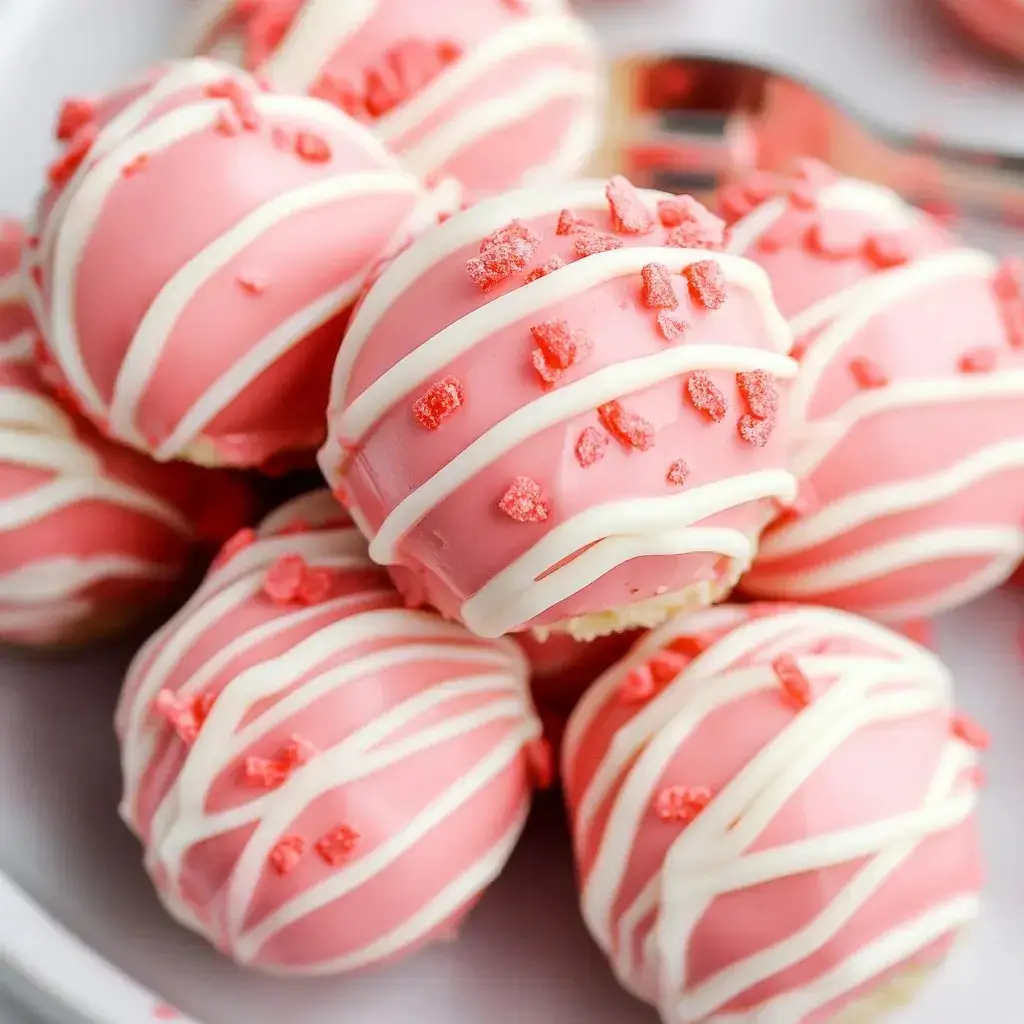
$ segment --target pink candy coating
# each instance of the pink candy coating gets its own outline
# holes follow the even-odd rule
[[[582,168],[596,142],[601,94],[598,51],[586,26],[572,14],[564,0],[513,3],[508,0],[430,0],[352,0],[341,5],[333,0],[269,0],[240,2],[204,0],[194,18],[195,50],[238,60],[284,90],[321,96],[365,123],[416,172],[430,179],[453,176],[472,189],[493,193],[522,182],[569,178]]]
[[[887,630],[841,611],[785,605],[723,606],[673,620],[644,638],[577,706],[563,741],[563,782],[572,819],[584,917],[624,984],[637,996],[658,1006],[665,1024],[772,1019],[824,1024],[910,968],[933,965],[977,911],[983,869],[974,812],[979,776],[978,752],[962,736],[983,746],[983,733],[966,726],[950,707],[951,679],[934,655]],[[671,654],[677,666],[656,695],[641,703],[622,698],[629,674]],[[806,700],[795,698],[794,671],[806,685]]]
[[[637,617],[664,618],[659,599],[697,584],[726,586],[746,565],[761,527],[794,492],[788,465],[785,393],[795,366],[787,356],[789,339],[764,279],[750,262],[667,245],[668,229],[656,222],[646,234],[616,233],[604,186],[582,183],[554,192],[521,192],[485,201],[424,235],[397,257],[372,286],[351,325],[335,369],[327,444],[320,454],[321,467],[372,542],[371,557],[391,567],[399,587],[415,602],[425,600],[484,636],[553,624],[654,599]],[[781,404],[763,448],[743,441],[735,426],[746,410],[736,373],[765,368],[776,378]],[[526,268],[509,267],[500,280],[482,292],[467,269],[503,227],[537,239]],[[668,344],[644,298],[642,267],[664,263],[689,329],[680,344]],[[708,309],[692,298],[682,271],[691,263],[720,262],[727,296],[720,309]],[[447,379],[458,383],[463,400],[435,430],[416,422],[421,397]],[[730,402],[723,422],[710,423],[693,408],[686,381],[704,373]],[[501,499],[519,477],[536,483],[546,513],[519,521],[502,512]],[[595,230],[621,247],[579,257],[574,242]],[[573,340],[544,354],[543,376],[535,359],[541,325],[545,336]],[[596,226],[557,234],[564,208]],[[667,480],[671,465],[682,456],[690,469],[683,488]],[[566,265],[533,281],[528,272],[556,256]],[[662,192],[636,197],[653,211]],[[588,635],[622,626],[611,622]]]
[[[163,66],[143,80],[106,97],[51,170],[52,187],[38,206],[39,245],[27,254],[32,299],[44,325],[49,351],[84,410],[113,437],[163,460],[179,457],[206,464],[259,465],[279,453],[315,447],[322,438],[326,382],[353,300],[375,260],[403,238],[424,193],[367,131],[330,106],[309,98],[264,94],[250,77],[228,66],[202,59]]]
[[[146,846],[146,866],[168,911],[240,963],[279,973],[320,974],[356,969],[392,959],[450,934],[506,862],[531,804],[532,751],[541,729],[529,699],[525,659],[510,641],[484,642],[429,612],[406,610],[384,573],[367,559],[365,543],[327,492],[313,492],[277,510],[257,530],[229,547],[187,606],[140,651],[128,673],[116,720],[125,778],[123,816]],[[297,586],[288,593],[281,584],[294,574]],[[328,587],[305,587],[324,576]]]
[[[957,18],[963,28],[980,41],[988,46],[1020,61],[1024,61],[1024,6],[1017,0],[940,0],[941,5]]]

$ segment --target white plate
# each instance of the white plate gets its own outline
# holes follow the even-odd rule
[[[163,916],[139,865],[139,850],[116,816],[120,779],[110,722],[116,689],[130,652],[124,647],[59,661],[0,656],[0,968],[0,982],[59,1024],[151,1024],[165,1002],[181,1008],[180,1024],[364,1024],[653,1024],[654,1015],[619,990],[578,920],[565,827],[556,797],[543,800],[508,870],[469,921],[459,942],[430,951],[386,971],[335,981],[283,982],[242,973]],[[991,728],[995,742],[987,763],[990,780],[982,815],[992,877],[986,915],[913,1009],[893,1019],[894,1024],[1000,1024],[1019,1019],[1024,992],[1024,800],[1024,665],[1017,648],[1017,632],[1024,619],[1024,595],[1003,591],[941,624],[942,650],[959,677],[963,705]],[[49,152],[48,130],[58,98],[63,94],[100,89],[161,51],[180,6],[175,0],[0,0],[0,206],[24,211]]]

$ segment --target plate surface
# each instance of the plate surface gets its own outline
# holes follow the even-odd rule
[[[242,973],[164,916],[142,873],[137,845],[116,817],[120,782],[110,722],[118,684],[131,651],[122,647],[56,661],[0,654],[0,969],[0,980],[59,1024],[141,1024],[170,1017],[171,1004],[182,1012],[177,1021],[219,1024],[502,1024],[654,1024],[655,1016],[619,990],[577,917],[566,831],[557,797],[544,798],[508,870],[473,915],[458,942],[435,949],[388,970],[350,979],[288,983]],[[938,631],[942,652],[959,678],[962,705],[994,732],[982,818],[991,871],[988,905],[983,919],[917,1003],[892,1024],[960,1024],[971,1019],[998,1024],[1018,1019],[1024,992],[1024,900],[1022,784],[1024,777],[1024,663],[1017,647],[1024,618],[1024,594],[1004,590],[945,620]],[[0,0],[0,207],[24,212],[49,153],[49,128],[59,96],[101,89],[165,49],[182,0]],[[0,1020],[7,1024],[10,1012],[0,1000]]]

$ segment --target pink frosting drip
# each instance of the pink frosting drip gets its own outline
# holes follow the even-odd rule
[[[484,642],[429,613],[406,611],[383,571],[370,564],[361,539],[325,491],[297,499],[271,516],[253,536],[233,541],[190,603],[140,652],[127,677],[116,721],[123,752],[126,818],[147,846],[147,866],[170,911],[238,961],[276,972],[325,973],[385,962],[452,933],[510,853],[530,802],[532,751],[541,731],[527,693],[526,662],[511,642]],[[305,572],[319,573],[330,582],[317,599],[291,602],[271,586],[283,558],[297,556]],[[292,742],[308,752],[276,789],[253,784],[244,767],[254,758],[273,763]],[[213,705],[189,742],[154,709],[154,701],[192,707],[197,698]],[[317,841],[341,829],[357,834],[331,864],[318,851]],[[274,858],[282,843],[300,843],[301,855],[283,871]]]
[[[1021,460],[983,465],[987,449],[1017,439],[1024,445],[1024,402],[1019,388],[977,398],[939,397],[924,403],[898,399],[884,409],[857,418],[846,434],[837,438],[809,473],[804,519],[785,518],[770,530],[743,587],[753,596],[813,600],[894,621],[943,611],[1000,582],[1013,560],[994,541],[990,550],[958,547],[957,530],[995,537],[1024,524],[1024,492]],[[812,448],[826,436],[826,422],[846,415],[873,396],[886,400],[887,388],[980,386],[1024,372],[1024,340],[1007,328],[1015,316],[1024,324],[1021,296],[1001,297],[990,272],[967,271],[935,278],[896,297],[845,340],[819,373],[818,348],[869,296],[797,338],[796,352],[815,375],[798,431]],[[742,250],[768,272],[782,313],[795,319],[820,302],[851,288],[869,286],[964,252],[960,243],[930,218],[846,202],[828,203],[828,182],[820,199],[799,204],[783,198],[784,213]],[[905,496],[891,512],[876,511],[872,490],[917,481],[921,497]],[[868,252],[872,244],[895,238],[908,259],[894,269],[881,268]],[[762,178],[724,193],[724,205],[735,215],[743,210],[744,189],[760,189]],[[824,536],[815,532],[828,511],[840,523]],[[750,191],[745,202],[753,221],[765,211]],[[775,194],[785,197],[801,178],[777,181]],[[883,376],[876,391],[863,382],[864,369]],[[993,365],[972,370],[962,364],[977,354]],[[847,575],[836,566],[854,557],[864,560]],[[747,220],[739,220],[731,230],[744,238]]]
[[[720,1020],[719,1014],[753,1013],[774,999],[816,988],[825,976],[883,937],[950,902],[975,896],[982,886],[982,861],[973,813],[916,838],[913,849],[867,898],[852,906],[842,892],[877,855],[899,845],[886,843],[815,870],[782,869],[765,881],[716,890],[695,921],[684,949],[674,950],[685,961],[685,987],[673,993],[658,989],[663,966],[644,944],[654,929],[662,956],[674,913],[668,899],[694,899],[685,876],[666,877],[664,863],[671,847],[710,813],[731,785],[799,722],[800,709],[786,694],[770,666],[781,655],[793,656],[811,690],[807,714],[864,658],[902,663],[886,690],[890,695],[924,685],[921,673],[932,673],[920,650],[908,655],[894,634],[864,632],[865,623],[839,613],[782,605],[725,606],[665,625],[649,638],[647,657],[670,645],[681,652],[678,673],[649,704],[625,701],[616,685],[594,688],[570,722],[563,765],[564,790],[576,824],[575,841],[585,908],[595,889],[613,877],[607,916],[597,923],[612,936],[609,953],[621,966],[625,946],[632,952],[629,985],[650,1002],[690,996],[728,970],[744,972],[743,963],[795,938],[829,907],[852,909],[844,924],[804,956],[778,969],[749,973],[749,981],[706,1013],[664,1017],[693,1024]],[[932,706],[890,719],[864,723],[839,743],[786,797],[746,846],[739,860],[809,841],[876,824],[921,809],[944,760],[964,755],[949,792],[953,798],[969,794],[978,783],[973,755],[944,700]],[[957,928],[939,929],[936,935],[922,933],[919,945],[860,982],[853,970],[842,993],[813,1001],[801,1022],[822,1024],[911,965],[932,963],[947,951]],[[662,820],[653,808],[641,813],[635,833],[626,836],[614,831],[626,801],[655,798],[671,786],[706,787],[711,801],[689,824]],[[764,666],[766,686],[708,707],[707,696],[739,673],[753,673]],[[660,880],[661,902],[632,932],[622,932],[624,916],[652,879]],[[657,770],[650,749],[666,750],[663,737],[679,715],[694,723]],[[629,841],[618,875],[608,876],[608,847]],[[623,757],[595,806],[591,790],[616,756]],[[724,854],[700,860],[702,874],[728,869]],[[758,777],[763,787],[778,787],[788,763]],[[643,660],[628,655],[617,682]],[[813,659],[830,657],[835,668],[815,670]],[[727,842],[716,833],[703,833],[706,842]],[[590,808],[584,821],[579,816],[584,800]],[[743,814],[729,827],[744,828]],[[768,619],[768,629],[748,639]]]
[[[94,120],[101,133],[119,131],[122,147],[205,106],[215,112],[204,125],[172,141],[167,133],[145,153],[145,162],[106,191],[84,229],[69,229],[68,219],[88,203],[83,194],[94,185],[109,147],[90,154],[71,183],[51,189],[40,204],[40,231],[54,243],[30,260],[51,316],[62,297],[55,289],[73,289],[71,349],[77,350],[103,407],[89,411],[103,424],[130,346],[139,343],[140,327],[173,277],[182,273],[186,299],[173,315],[159,315],[147,328],[148,378],[129,410],[138,435],[113,427],[119,439],[166,457],[182,455],[232,464],[257,465],[282,452],[313,447],[321,441],[329,372],[354,296],[371,265],[397,240],[423,194],[371,137],[331,108],[262,95],[241,75],[225,65],[224,76],[256,110],[257,127],[226,135],[217,129],[215,113],[234,118],[229,100],[210,100],[199,77],[207,65],[196,63],[192,81],[182,77],[187,65],[171,65],[101,103]],[[275,201],[283,205],[214,266],[202,253]],[[229,388],[195,429],[186,428],[166,452],[159,451],[204,394],[218,384]],[[304,210],[296,205],[304,191],[346,182],[353,186]],[[81,244],[71,280],[55,283],[55,255]],[[264,369],[246,372],[241,365],[274,332]],[[77,381],[58,338],[52,338],[54,353],[74,391]],[[153,108],[127,133],[117,120],[148,103]],[[297,151],[308,138],[323,154],[306,159]],[[194,439],[214,453],[194,451]],[[168,90],[167,98],[154,103],[158,90]]]
[[[415,168],[436,177],[452,175],[473,189],[492,193],[518,184],[527,172],[556,163],[566,138],[582,120],[595,117],[599,94],[596,50],[585,39],[539,32],[530,44],[505,57],[492,59],[448,96],[438,96],[422,115],[413,118],[409,106],[433,89],[443,89],[446,77],[463,74],[463,68],[510,32],[543,25],[554,12],[567,24],[576,22],[566,6],[545,4],[544,12],[503,0],[479,0],[468,6],[454,1],[426,4],[412,0],[377,0],[365,20],[347,34],[312,77],[310,92],[333,101],[375,128],[396,152],[409,155]],[[298,43],[290,39],[286,29],[307,14],[303,0],[287,0],[276,5],[279,13],[270,32],[258,16],[231,9],[198,44],[197,51],[218,53],[225,43],[242,42],[245,64],[275,76],[278,67],[264,59],[283,52],[291,59]],[[439,159],[427,158],[416,151],[452,122],[467,123],[469,129],[453,151]],[[406,69],[395,57],[412,46],[438,55],[431,71],[420,57]],[[545,79],[576,74],[580,84],[548,90]],[[495,102],[499,107],[522,100],[525,106],[510,119],[489,109]],[[556,175],[567,176],[579,167],[562,166]],[[264,9],[274,7],[274,0],[265,0]],[[400,130],[391,122],[400,118]]]
[[[777,426],[764,447],[755,447],[740,438],[736,422],[747,411],[733,372],[715,369],[707,373],[729,404],[722,422],[710,422],[690,404],[686,390],[689,374],[672,376],[621,398],[624,407],[648,420],[654,432],[654,446],[645,452],[607,438],[595,409],[587,409],[541,431],[489,463],[427,512],[401,539],[394,568],[396,582],[412,601],[427,600],[449,617],[457,617],[464,602],[563,523],[616,499],[665,497],[761,470],[787,470],[786,382],[782,380]],[[325,473],[373,531],[406,499],[485,433],[546,393],[530,357],[536,346],[530,327],[557,319],[586,334],[593,343],[587,355],[564,373],[551,393],[624,361],[665,353],[669,345],[643,295],[640,272],[614,277],[529,313],[507,327],[498,328],[405,395],[396,395],[339,468],[324,461]],[[350,449],[339,422],[348,407],[386,373],[451,324],[505,296],[531,293],[518,273],[482,293],[466,273],[466,261],[481,251],[481,237],[442,255],[406,284],[378,319],[354,359],[344,394],[334,393],[328,424],[335,442]],[[513,629],[524,630],[683,589],[697,580],[719,580],[728,566],[712,551],[682,555],[635,557]],[[764,302],[739,283],[728,282],[726,304],[712,312],[692,298],[680,273],[669,278],[678,306],[671,314],[690,324],[681,345],[734,346],[778,354],[777,341],[768,328]],[[424,429],[412,416],[412,407],[433,380],[454,376],[464,388],[465,403],[436,430]],[[541,240],[528,265],[537,268],[556,257],[569,265],[579,259],[574,248],[578,235],[556,233],[559,211],[522,220]],[[502,512],[498,501],[519,475],[536,480],[551,508],[542,522],[519,522]],[[774,500],[736,503],[701,520],[701,525],[732,528],[754,538],[775,510]],[[588,429],[606,437],[602,459],[583,467],[575,450],[582,433]],[[615,231],[606,202],[591,200],[573,210],[603,232]],[[667,229],[658,224],[648,234],[616,234],[623,246],[661,247],[668,254]],[[444,241],[441,231],[415,242],[408,255],[413,259]],[[682,487],[667,479],[671,465],[683,458],[689,472]],[[400,258],[374,287],[388,288],[389,275],[404,274]],[[516,200],[507,199],[507,224],[516,214]],[[579,551],[566,550],[561,564]]]

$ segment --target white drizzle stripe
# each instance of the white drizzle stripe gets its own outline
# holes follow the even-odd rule
[[[348,0],[340,5],[334,0],[306,0],[282,42],[262,70],[278,87],[297,92],[306,92],[347,39],[369,20],[379,5],[379,0]]]
[[[404,136],[413,133],[439,109],[453,103],[462,95],[472,95],[477,86],[498,64],[539,50],[563,46],[572,54],[597,58],[596,43],[589,29],[578,18],[555,15],[551,17],[529,17],[490,37],[447,68],[421,91],[375,123],[375,129],[386,142],[400,145]],[[488,132],[491,126],[481,115],[477,120],[482,133]],[[591,94],[597,93],[596,74],[589,77]]]
[[[464,872],[453,880],[418,911],[393,930],[374,942],[366,945],[356,953],[302,969],[296,973],[310,975],[324,975],[361,969],[389,958],[401,950],[415,945],[452,917],[497,878],[517,844],[527,821],[530,804],[524,801],[520,812],[510,828],[494,847],[488,851]]]
[[[798,840],[787,846],[745,854],[792,795],[854,732],[872,722],[913,717],[934,708],[949,708],[951,690],[948,672],[929,652],[862,619],[829,609],[796,609],[748,622],[717,640],[614,736],[577,807],[574,828],[577,846],[584,842],[602,797],[590,798],[590,789],[604,790],[641,749],[614,803],[583,893],[585,917],[595,936],[609,952],[617,951],[615,967],[634,992],[650,1000],[654,997],[640,980],[655,973],[660,983],[659,1005],[666,1023],[750,1024],[769,1019],[780,1024],[799,1024],[808,1014],[888,970],[970,919],[978,908],[974,897],[957,898],[894,928],[800,990],[784,994],[739,1015],[714,1013],[720,1006],[825,945],[926,837],[956,826],[972,813],[976,796],[960,782],[977,757],[973,749],[951,737],[941,757],[922,807],[866,826]],[[834,679],[834,684],[749,762],[678,837],[658,873],[620,917],[612,940],[610,913],[629,860],[634,837],[660,778],[681,744],[717,709],[757,689],[778,686],[770,664],[780,643],[799,652],[798,635],[808,640],[848,636],[878,648],[878,655],[800,655],[800,667],[811,678]],[[723,970],[690,991],[685,978],[686,951],[694,929],[716,896],[809,870],[872,856],[843,892],[799,933]],[[634,651],[594,686],[571,720],[564,747],[567,775],[597,711],[609,701],[637,659]],[[648,655],[676,636],[729,625],[718,616],[679,616],[640,644]],[[634,932],[653,910],[659,914],[644,946],[645,966],[633,964]],[[728,669],[756,652],[756,661],[747,667]]]
[[[25,633],[42,637],[59,635],[62,629],[86,618],[92,609],[92,604],[89,600],[78,598],[68,598],[52,602],[43,607],[0,608],[0,630],[11,635]]]
[[[789,329],[775,307],[766,273],[750,261],[715,252],[665,247],[628,247],[588,256],[503,295],[470,312],[428,339],[382,374],[343,411],[334,433],[358,441],[389,410],[397,398],[409,394],[432,378],[459,356],[479,345],[499,331],[613,279],[638,274],[645,265],[654,262],[663,264],[671,272],[678,272],[695,263],[711,259],[719,265],[727,281],[748,291],[759,305],[767,333],[784,359],[792,344]],[[664,355],[682,351],[685,346],[678,346]]]
[[[27,564],[0,576],[0,600],[38,605],[63,600],[70,593],[84,590],[103,581],[113,579],[162,581],[176,579],[177,573],[173,567],[154,564],[127,555],[98,555],[89,557],[56,556]]]
[[[139,436],[134,423],[134,414],[177,323],[197,292],[215,275],[261,237],[293,216],[371,195],[414,193],[408,176],[371,172],[363,174],[347,173],[282,193],[253,211],[199,253],[168,280],[147,310],[121,363],[110,409],[110,423],[115,432],[124,436]],[[260,372],[297,344],[325,313],[336,311],[337,294],[324,295],[310,310],[303,310],[249,351],[243,363],[236,363],[201,398],[201,415],[195,417],[200,428],[208,422]],[[351,296],[360,287],[360,277],[345,282],[343,297]],[[165,457],[173,457],[183,445],[166,446]],[[192,441],[190,435],[178,441]]]
[[[38,329],[27,329],[10,338],[0,341],[0,364],[22,363],[31,362],[35,356],[37,342],[39,338]]]
[[[347,403],[351,372],[360,353],[377,323],[406,290],[429,270],[453,254],[488,235],[514,218],[530,219],[549,214],[556,214],[565,206],[579,210],[598,209],[607,210],[606,182],[585,181],[542,190],[524,189],[485,199],[469,208],[452,216],[399,254],[387,267],[368,292],[351,322],[334,368],[332,380],[332,415],[340,414],[342,404]],[[669,193],[643,189],[640,194],[650,209],[654,209],[658,200],[671,198]]]
[[[683,494],[596,505],[563,522],[493,578],[463,604],[460,613],[464,622],[479,636],[496,638],[581,590],[624,562],[646,556],[711,552],[729,557],[743,570],[749,565],[755,551],[749,538],[736,529],[690,525],[732,507],[769,498],[792,502],[798,489],[795,478],[784,470],[765,470],[691,489]],[[545,570],[589,544],[586,551],[541,579],[537,579]]]
[[[735,373],[763,368],[783,379],[792,378],[797,372],[796,363],[788,357],[752,348],[726,345],[695,345],[670,347],[659,353],[610,365],[580,380],[546,393],[516,410],[486,431],[398,504],[385,519],[370,546],[371,557],[380,564],[390,564],[397,558],[397,548],[403,536],[428,514],[478,473],[531,438],[548,429],[610,401],[695,370],[727,370]]]
[[[895,515],[947,500],[1000,473],[1024,469],[1024,439],[1015,439],[995,444],[972,453],[958,462],[935,473],[893,483],[864,488],[840,498],[800,518],[798,528],[786,525],[771,533],[768,545],[763,540],[759,552],[759,566],[769,565],[771,561],[823,544],[884,516]]]
[[[595,94],[594,76],[565,69],[559,69],[533,78],[525,83],[514,93],[482,102],[462,113],[454,116],[403,153],[403,158],[407,166],[425,177],[435,173],[460,152],[488,137],[530,122],[546,106],[572,97],[587,100]],[[573,168],[566,158],[568,153],[583,149],[582,141],[574,140],[572,146],[566,146],[562,156],[545,169],[545,173],[558,172],[566,163],[570,172]],[[591,117],[580,118],[590,135]]]

